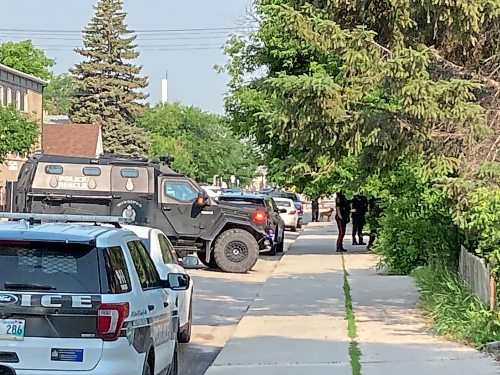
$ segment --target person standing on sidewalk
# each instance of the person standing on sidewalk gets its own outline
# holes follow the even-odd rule
[[[343,246],[343,240],[345,235],[347,223],[349,222],[349,218],[350,210],[349,202],[345,196],[342,191],[339,191],[336,196],[336,212],[335,219],[337,224],[338,230],[338,236],[336,244],[336,252],[344,252],[346,251]]]
[[[353,245],[367,245],[363,241],[363,228],[366,223],[366,214],[368,210],[368,201],[367,197],[363,195],[358,192],[353,198],[350,202],[352,206],[352,223],[353,221],[352,231]],[[359,242],[357,241],[356,236],[358,236]]]
[[[318,222],[319,220],[319,202],[317,198],[313,199],[311,204],[312,208],[312,221],[314,222]]]

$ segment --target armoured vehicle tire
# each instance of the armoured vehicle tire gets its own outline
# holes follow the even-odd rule
[[[259,249],[258,244],[254,237],[248,232],[242,229],[230,229],[221,234],[216,241],[214,248],[214,258],[216,263],[223,271],[233,273],[244,273],[250,270],[256,263],[259,255]]]
[[[215,259],[214,254],[212,254],[212,255],[209,262],[206,261],[206,252],[204,252],[198,251],[197,255],[201,263],[210,268],[214,269],[218,269],[219,267],[216,262]]]

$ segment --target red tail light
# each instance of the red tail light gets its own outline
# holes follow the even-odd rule
[[[261,210],[258,210],[254,212],[252,216],[252,220],[257,223],[263,223],[267,221],[267,216],[266,212]]]
[[[292,210],[287,213],[290,215],[294,215],[298,212],[296,210]]]
[[[102,340],[107,341],[113,341],[117,339],[123,326],[124,319],[129,315],[129,303],[118,303],[116,304],[102,304],[98,307],[97,328],[98,333]]]

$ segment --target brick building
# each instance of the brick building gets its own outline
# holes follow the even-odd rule
[[[0,65],[0,106],[14,105],[19,111],[25,113],[41,125],[43,121],[43,110],[42,106],[43,102],[43,89],[46,84],[46,82],[38,78],[1,64]],[[0,207],[5,203],[4,188],[8,182],[17,180],[18,173],[21,166],[25,159],[19,155],[8,155],[5,162],[0,165]]]

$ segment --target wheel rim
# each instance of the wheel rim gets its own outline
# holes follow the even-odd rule
[[[249,252],[247,247],[243,242],[239,241],[231,241],[227,246],[225,250],[225,254],[228,260],[235,263],[239,263],[247,259],[248,255]]]

